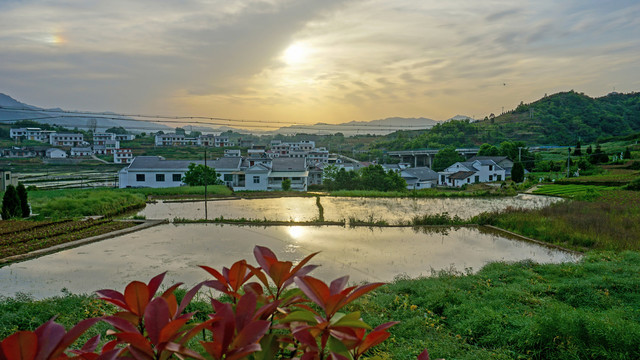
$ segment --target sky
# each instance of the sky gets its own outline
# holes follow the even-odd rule
[[[459,114],[479,118],[537,100],[545,95],[572,89],[596,98],[612,91],[625,92],[640,91],[640,2],[636,0],[538,0],[534,1],[470,0],[233,0],[0,0],[0,91],[22,102],[42,107],[60,107],[67,110],[108,111],[122,113],[217,117],[258,120],[266,124],[365,121],[390,117],[425,117],[441,121]]]

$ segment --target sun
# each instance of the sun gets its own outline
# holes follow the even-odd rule
[[[290,45],[284,52],[282,57],[285,62],[289,65],[293,65],[298,64],[305,62],[310,54],[310,48],[303,43],[297,42]]]

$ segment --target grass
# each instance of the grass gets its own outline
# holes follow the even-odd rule
[[[612,250],[640,250],[640,192],[615,189],[595,190],[590,186],[585,190],[575,189],[563,194],[579,199],[567,202],[560,202],[543,209],[533,210],[512,209],[496,214],[481,214],[473,220],[481,224],[490,224],[533,238],[555,244],[579,250],[591,249]]]
[[[411,279],[399,279],[357,300],[348,310],[360,310],[364,321],[374,326],[390,321],[401,321],[390,329],[391,336],[367,356],[383,359],[414,359],[426,347],[432,358],[463,359],[571,359],[594,358],[625,359],[640,358],[640,252],[590,252],[578,263],[540,265],[527,261],[513,264],[497,263],[490,264],[474,275],[464,275],[453,270],[436,274],[431,278]],[[90,296],[64,293],[59,297],[36,301],[23,294],[13,298],[0,298],[0,339],[18,330],[34,330],[37,326],[55,316],[67,329],[84,318],[114,313],[114,308]],[[189,307],[210,312],[210,302],[201,298]],[[108,327],[101,322],[90,330],[84,339],[99,333],[104,334]]]
[[[331,191],[328,195],[339,197],[381,197],[418,198],[432,198],[455,197],[482,197],[513,196],[517,194],[516,190],[511,187],[493,187],[486,185],[473,185],[466,189],[443,189],[435,188],[412,191],[408,190],[402,191],[392,191],[386,192],[382,191],[360,190],[345,190]]]

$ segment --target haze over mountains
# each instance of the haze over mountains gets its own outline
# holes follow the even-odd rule
[[[331,134],[339,132],[347,136],[368,134],[375,135],[385,135],[398,130],[421,130],[428,129],[441,122],[427,118],[410,118],[394,117],[369,121],[354,121],[338,124],[319,123],[311,125],[295,125],[281,128],[271,131],[265,131],[250,129],[244,129],[227,126],[208,126],[201,124],[185,122],[168,125],[163,124],[156,120],[142,120],[109,112],[94,113],[69,111],[58,108],[47,109],[23,103],[5,94],[0,93],[0,121],[5,123],[20,120],[33,120],[52,125],[54,124],[70,128],[89,129],[94,118],[97,129],[103,131],[108,128],[121,126],[133,132],[163,131],[168,132],[179,126],[191,131],[200,131],[206,133],[223,132],[229,130],[242,133],[265,134],[290,134],[299,133],[322,134]],[[465,116],[457,115],[451,119],[471,119]]]

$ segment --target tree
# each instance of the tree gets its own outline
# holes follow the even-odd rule
[[[511,178],[514,182],[519,183],[523,181],[524,179],[524,168],[521,162],[515,162],[511,172]]]
[[[435,155],[432,167],[434,171],[441,171],[453,164],[460,161],[464,161],[464,157],[457,152],[454,146],[449,146],[442,149]]]
[[[127,130],[124,128],[120,126],[121,127],[112,127],[104,131],[107,133],[122,134],[128,134]]]
[[[28,195],[25,186],[21,183],[20,182],[16,189],[21,209],[21,217],[25,218],[29,217],[30,213],[30,208],[28,202]]]
[[[627,160],[631,159],[631,153],[628,147],[626,147],[623,157],[626,161]]]
[[[218,175],[214,169],[210,167],[199,164],[192,163],[188,166],[188,170],[185,174],[182,180],[186,185],[191,186],[216,185],[222,184],[222,181],[218,177]]]
[[[581,144],[579,140],[576,145],[574,150],[573,155],[577,156],[581,156],[582,155],[581,148]]]
[[[176,134],[186,135],[186,133],[185,129],[180,127],[176,127],[175,131],[175,135]]]
[[[291,180],[290,178],[286,178],[282,180],[282,190],[285,191],[289,191],[291,188]]]
[[[20,203],[16,189],[13,185],[8,185],[5,192],[3,197],[2,210],[1,209],[3,219],[6,220],[10,219],[14,217],[20,217],[22,213],[20,206]]]
[[[495,146],[485,143],[480,146],[478,153],[478,156],[499,156],[500,154],[500,150]]]
[[[593,151],[592,147],[593,146],[589,145],[586,150],[586,153],[589,155],[591,155]]]

